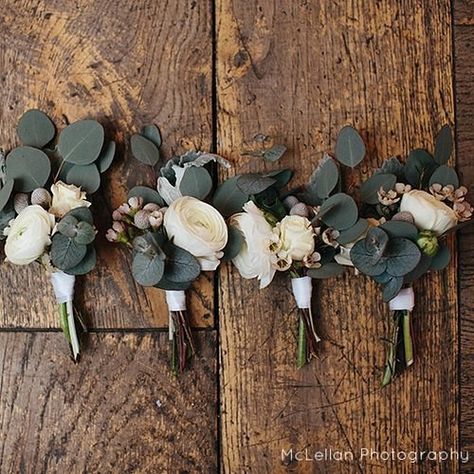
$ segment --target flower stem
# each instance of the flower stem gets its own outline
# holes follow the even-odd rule
[[[191,357],[196,352],[189,323],[187,319],[187,315],[185,311],[170,311],[170,325],[171,361],[171,369],[176,375],[185,371],[188,361]]]
[[[411,332],[411,312],[408,310],[404,310],[402,316],[403,338],[404,342],[405,364],[407,368],[412,365],[414,361],[413,348],[413,344]]]
[[[397,352],[397,347],[399,331],[399,312],[395,311],[393,315],[393,326],[392,335],[388,343],[388,349],[386,359],[386,364],[382,382],[382,387],[388,385],[392,380],[395,375],[396,370]]]
[[[307,360],[307,350],[306,327],[303,314],[301,312],[299,319],[298,347],[297,358],[297,369],[302,368],[306,364]]]
[[[74,361],[77,362],[80,354],[79,342],[75,325],[73,308],[72,301],[59,304],[60,325],[70,347],[72,355]]]

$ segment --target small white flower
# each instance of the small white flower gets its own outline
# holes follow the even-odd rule
[[[80,207],[88,207],[92,204],[86,200],[86,192],[80,190],[81,188],[71,184],[66,184],[60,181],[59,181],[51,186],[52,198],[52,204],[49,212],[55,216],[61,218],[71,210]]]

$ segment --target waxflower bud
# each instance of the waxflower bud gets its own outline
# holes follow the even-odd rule
[[[29,205],[29,201],[28,194],[24,193],[16,193],[13,200],[14,208],[15,212],[18,214]]]
[[[309,213],[306,204],[299,202],[292,207],[289,213],[291,215],[295,215],[303,217],[309,217]]]
[[[286,209],[289,210],[297,204],[299,203],[299,200],[294,196],[287,196],[283,201],[283,203]]]
[[[143,208],[143,210],[147,211],[152,212],[160,210],[160,206],[158,204],[152,203],[147,203]]]
[[[134,223],[136,227],[142,230],[144,230],[150,227],[149,218],[151,213],[146,210],[140,210],[135,214],[134,219]]]
[[[438,253],[439,249],[439,245],[437,237],[435,232],[430,230],[424,230],[419,233],[417,239],[417,243],[420,249],[427,255],[433,257]]]
[[[31,197],[31,204],[36,205],[34,204],[39,205],[45,208],[49,207],[51,204],[51,195],[46,189],[42,188],[37,188],[32,192]]]
[[[129,204],[132,210],[137,210],[141,208],[143,204],[143,198],[137,196],[133,196],[128,200],[128,204]]]

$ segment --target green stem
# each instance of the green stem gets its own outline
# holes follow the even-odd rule
[[[396,310],[393,316],[393,327],[392,336],[388,344],[388,349],[386,359],[386,364],[384,373],[382,381],[382,387],[388,385],[394,377],[396,369],[397,345],[399,330],[399,314]]]
[[[302,368],[306,364],[307,360],[307,347],[306,330],[305,323],[303,319],[303,315],[300,315],[299,320],[298,348],[297,357],[297,369]]]
[[[67,305],[66,303],[62,303],[59,305],[60,321],[60,326],[69,344],[71,344],[71,340],[69,330],[68,320]]]
[[[403,332],[404,346],[405,358],[406,368],[412,365],[414,361],[413,348],[413,344],[411,332],[411,312],[408,310],[404,310],[402,316],[402,322]]]

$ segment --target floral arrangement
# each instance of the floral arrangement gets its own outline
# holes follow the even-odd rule
[[[159,167],[161,137],[159,130],[155,125],[149,125],[131,137],[131,150],[134,157],[150,167],[159,168],[159,176],[153,187],[137,186],[129,190],[128,201],[112,212],[113,223],[107,234],[107,240],[126,245],[133,253],[132,271],[134,279],[141,285],[165,290],[169,314],[169,328],[171,352],[171,367],[175,373],[185,371],[188,360],[196,352],[187,315],[185,292],[199,276],[202,271],[215,271],[225,254],[228,241],[228,231],[226,223],[219,211],[209,203],[213,188],[212,176],[206,167],[213,162],[229,168],[229,163],[218,155],[194,151],[170,159],[164,166]]]
[[[17,130],[22,146],[12,149],[6,156],[2,153],[0,159],[0,238],[5,240],[4,250],[7,262],[21,266],[38,262],[49,274],[59,307],[60,324],[69,344],[74,361],[78,360],[80,352],[79,339],[76,328],[73,301],[75,277],[89,273],[96,265],[96,253],[93,244],[96,234],[87,194],[93,194],[99,187],[102,173],[110,167],[115,153],[115,142],[104,143],[104,128],[95,120],[82,120],[69,125],[60,133],[56,145],[52,148],[56,134],[56,128],[48,116],[40,110],[29,110],[20,119]]]
[[[359,219],[357,206],[353,198],[341,191],[342,184],[338,163],[326,153],[312,175],[308,184],[302,188],[286,192],[282,190],[290,181],[293,173],[289,170],[280,170],[267,173],[239,175],[226,181],[217,189],[213,203],[229,220],[229,250],[228,254],[242,277],[247,279],[258,278],[261,288],[268,286],[277,272],[286,272],[291,276],[292,288],[299,312],[297,367],[301,368],[317,353],[316,346],[320,339],[316,330],[311,308],[312,290],[312,279],[321,279],[340,275],[344,269],[338,262],[339,247],[357,238],[365,232],[368,225],[366,220]],[[341,163],[353,168],[365,157],[365,146],[357,131],[350,127],[344,127],[339,134],[336,143],[335,158]]]
[[[358,271],[371,277],[382,286],[383,299],[389,303],[394,323],[393,333],[390,337],[385,370],[382,383],[386,385],[399,373],[414,363],[413,343],[411,331],[411,315],[415,302],[412,284],[427,272],[441,270],[449,264],[450,252],[444,241],[447,235],[471,219],[473,208],[466,200],[467,189],[461,185],[455,169],[447,165],[452,149],[452,135],[450,127],[446,126],[438,133],[433,154],[423,149],[417,149],[410,152],[404,164],[396,158],[390,158],[360,187],[360,197],[363,204],[362,214],[369,218],[370,229],[364,238],[349,244],[345,249],[346,263],[354,265]]]

